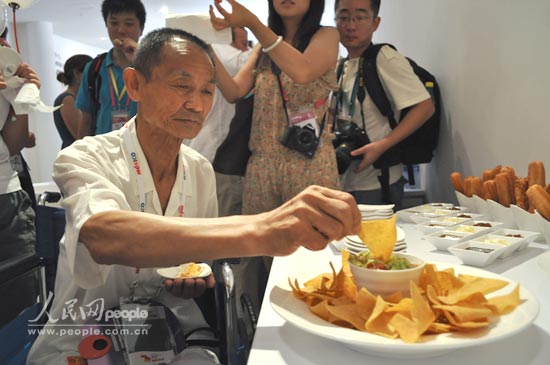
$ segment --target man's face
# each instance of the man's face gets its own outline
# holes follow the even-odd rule
[[[340,41],[347,49],[351,57],[357,57],[367,48],[371,41],[373,33],[377,30],[380,21],[380,17],[375,17],[371,7],[371,0],[341,0],[336,11],[336,25],[340,35]]]
[[[110,40],[115,47],[119,47],[118,42],[114,41],[120,39],[129,38],[137,42],[142,33],[143,29],[141,28],[139,20],[134,12],[122,12],[114,14],[110,13],[107,17],[106,24]]]
[[[207,54],[195,45],[184,40],[176,40],[162,48],[161,64],[153,68],[150,80],[146,81],[140,73],[137,77],[140,81],[138,93],[139,97],[138,123],[143,120],[155,127],[158,131],[163,131],[179,139],[190,139],[195,137],[201,129],[204,121],[212,105],[215,87],[213,66]]]
[[[248,40],[247,31],[241,28],[234,28],[233,31],[234,39],[232,43],[233,46],[238,49],[242,51],[244,51],[248,50]]]

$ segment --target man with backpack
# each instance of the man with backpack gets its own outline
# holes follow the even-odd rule
[[[403,167],[401,158],[396,150],[401,142],[418,129],[434,114],[434,106],[429,92],[414,72],[408,60],[397,52],[393,47],[386,45],[373,50],[372,37],[380,24],[379,9],[381,0],[335,0],[335,19],[341,42],[348,50],[348,58],[339,64],[339,79],[340,91],[336,97],[334,129],[336,138],[334,142],[340,171],[343,190],[351,193],[359,204],[377,204],[394,203],[396,210],[400,209],[405,180],[402,176]],[[370,56],[372,60],[373,73],[378,75],[381,92],[389,103],[386,111],[374,100],[368,69]],[[393,115],[408,108],[408,113],[396,124]]]
[[[82,112],[79,124],[79,137],[106,133],[119,128],[127,121],[135,115],[137,111],[136,103],[131,100],[127,93],[123,78],[123,70],[133,62],[138,40],[142,33],[144,28],[146,13],[144,6],[140,0],[104,0],[102,4],[102,13],[110,39],[114,47],[107,52],[99,55],[87,65],[83,72],[82,79],[75,106]]]

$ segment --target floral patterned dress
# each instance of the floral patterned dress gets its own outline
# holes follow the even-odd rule
[[[243,203],[243,214],[255,214],[274,209],[300,192],[308,186],[314,184],[336,189],[340,186],[334,149],[331,142],[331,136],[326,124],[321,136],[321,141],[313,158],[309,158],[296,151],[282,145],[280,140],[288,126],[277,78],[270,69],[268,60],[267,65],[257,68],[255,87],[253,119],[249,147],[252,153],[247,165]],[[307,84],[299,84],[293,81],[284,73],[280,75],[284,90],[287,95],[287,110],[293,110],[302,105],[309,105],[314,107],[317,120],[320,125],[329,103],[328,97],[331,90],[338,90],[334,70],[329,70],[325,75]]]

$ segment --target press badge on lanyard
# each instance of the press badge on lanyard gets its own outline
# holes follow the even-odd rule
[[[319,123],[317,121],[316,117],[315,108],[313,104],[301,106],[297,109],[293,109],[289,108],[288,113],[289,120],[291,125],[300,127],[304,127],[310,125],[315,131],[316,137],[319,137],[320,133]]]
[[[138,210],[145,213],[145,190],[141,166],[140,164],[143,159],[141,160],[132,138],[129,122],[123,125],[123,137],[131,163],[130,169],[134,171],[136,178],[138,187],[139,201]],[[181,162],[183,170],[182,186],[181,188],[180,203],[178,209],[178,216],[183,218],[185,209],[184,208],[185,197],[186,167],[183,158]],[[135,290],[138,285],[138,281],[136,279],[130,286],[129,302],[133,301]],[[136,267],[136,274],[139,274],[140,269]]]
[[[130,98],[127,92],[126,86],[125,85],[119,93],[118,87],[114,73],[111,66],[109,69],[110,77],[110,93],[112,109],[111,114],[111,129],[116,130],[120,129],[129,119],[129,112]],[[125,105],[120,104],[125,94],[126,97]]]

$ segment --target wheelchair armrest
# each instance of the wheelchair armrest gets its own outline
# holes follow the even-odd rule
[[[43,261],[41,257],[34,253],[30,253],[28,254],[19,256],[12,259],[0,262],[0,284],[7,282],[18,276],[31,270],[42,265]]]
[[[58,192],[53,192],[45,191],[39,195],[38,204],[39,205],[46,205],[46,202],[50,203],[54,203],[59,201],[61,198],[61,194]]]

